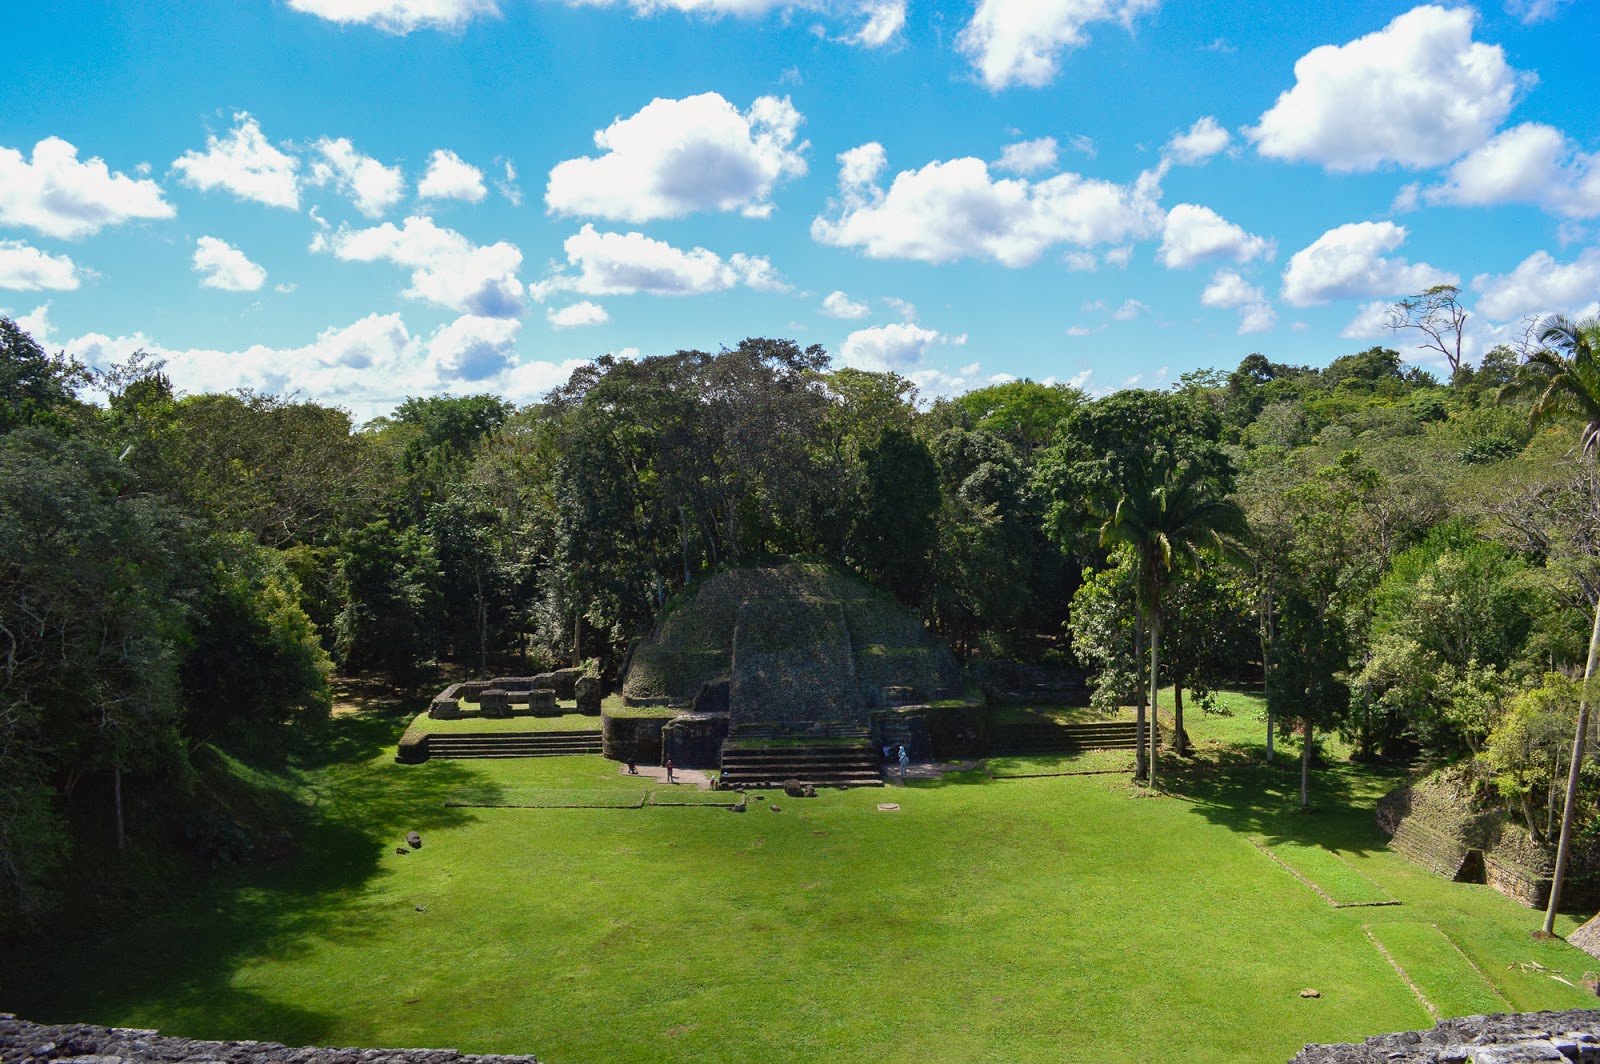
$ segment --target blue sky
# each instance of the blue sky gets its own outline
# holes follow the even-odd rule
[[[756,334],[823,344],[839,363],[906,373],[930,398],[1013,377],[1073,381],[1092,391],[1166,383],[1197,367],[1231,368],[1248,352],[1314,365],[1379,342],[1435,365],[1381,321],[1388,302],[1440,282],[1463,287],[1471,353],[1520,337],[1530,314],[1593,312],[1600,294],[1600,76],[1580,45],[1600,38],[1595,5],[1561,0],[1494,0],[1476,7],[1348,2],[1185,4],[1145,0],[590,0],[259,0],[190,4],[57,1],[8,13],[11,49],[0,78],[0,306],[47,345],[103,366],[141,348],[163,357],[180,389],[291,392],[374,417],[408,395],[492,391],[529,402],[593,356],[713,348]]]

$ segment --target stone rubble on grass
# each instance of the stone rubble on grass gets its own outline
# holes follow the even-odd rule
[[[1600,1064],[1600,1010],[1570,1010],[1555,1012],[1482,1015],[1441,1020],[1432,1030],[1372,1036],[1360,1044],[1308,1044],[1289,1064],[1497,1064],[1533,1064],[1539,1062],[1579,1062],[1583,1064]]]
[[[0,1064],[41,1064],[46,1061],[72,1062],[76,1064],[143,1064],[147,1062],[217,1062],[221,1064],[539,1064],[533,1055],[465,1055],[453,1049],[376,1049],[309,1047],[287,1047],[277,1043],[254,1041],[213,1042],[161,1036],[156,1030],[103,1027],[83,1024],[41,1025],[18,1019],[10,1013],[0,1013]]]

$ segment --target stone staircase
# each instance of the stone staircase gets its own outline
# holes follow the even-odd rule
[[[1093,749],[1134,749],[1137,741],[1137,724],[1131,721],[1102,721],[1072,724],[1026,724],[995,727],[990,731],[989,750],[992,755],[1010,754],[1067,753]]]
[[[883,779],[878,757],[865,741],[822,743],[803,741],[743,743],[730,739],[723,745],[721,778],[724,786],[743,789],[781,787],[786,780],[794,779],[813,786],[882,787]]]
[[[427,741],[428,759],[521,758],[577,754],[601,754],[601,733],[598,729],[577,731],[527,732],[491,732],[429,735]]]

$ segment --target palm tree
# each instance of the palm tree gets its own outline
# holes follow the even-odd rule
[[[1590,317],[1577,322],[1560,315],[1545,318],[1535,328],[1541,348],[1527,357],[1517,379],[1504,386],[1499,393],[1502,400],[1537,391],[1529,412],[1530,424],[1535,427],[1562,417],[1577,417],[1585,423],[1580,435],[1580,448],[1588,455],[1600,450],[1600,318]],[[1600,663],[1600,600],[1597,601],[1586,666],[1550,895],[1543,926],[1544,933],[1552,933],[1570,850],[1570,839],[1588,724],[1590,683]]]
[[[1213,468],[1191,459],[1172,463],[1163,452],[1157,451],[1150,463],[1133,466],[1100,527],[1101,544],[1126,543],[1134,551],[1138,614],[1149,633],[1150,656],[1149,685],[1151,711],[1149,777],[1152,786],[1156,785],[1156,762],[1160,637],[1165,620],[1162,596],[1174,570],[1181,565],[1199,565],[1203,547],[1227,550],[1228,538],[1243,530],[1243,513],[1236,503],[1226,497]],[[1184,751],[1181,719],[1176,732],[1179,753]],[[1141,705],[1138,726],[1141,737],[1145,731]]]

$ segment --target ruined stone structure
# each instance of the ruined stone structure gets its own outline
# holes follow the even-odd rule
[[[315,1047],[293,1048],[270,1042],[248,1041],[214,1042],[162,1036],[156,1030],[102,1027],[83,1024],[45,1025],[19,1020],[9,1013],[0,1013],[0,1064],[43,1064],[48,1061],[78,1061],[84,1064],[203,1061],[224,1064],[539,1064],[533,1055],[465,1055],[453,1049],[372,1049]]]
[[[959,692],[959,673],[951,652],[926,632],[913,612],[858,579],[817,565],[791,563],[731,570],[705,579],[659,619],[650,634],[631,649],[621,689],[629,705],[668,705],[708,712],[728,712],[735,725],[745,722],[867,721],[871,709],[947,697]]]
[[[579,712],[598,713],[602,693],[598,680],[585,677],[582,669],[571,668],[524,677],[497,677],[484,681],[474,681],[451,685],[434,698],[429,707],[429,716],[435,719],[456,719],[462,716],[461,701],[478,704],[481,715],[491,718],[506,718],[520,714],[559,715],[558,701],[577,701]]]
[[[1360,1044],[1311,1044],[1293,1058],[1291,1064],[1520,1064],[1535,1062],[1578,1062],[1600,1064],[1600,1010],[1569,1010],[1565,1011],[1466,1017],[1442,1020],[1432,1030],[1375,1036]]]

